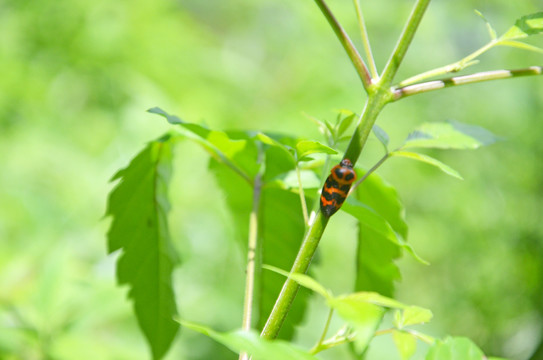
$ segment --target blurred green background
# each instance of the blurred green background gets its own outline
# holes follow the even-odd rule
[[[364,98],[359,80],[325,20],[312,1],[186,0],[87,1],[83,0],[1,0],[0,5],[0,285],[0,359],[148,359],[150,354],[132,315],[125,288],[115,287],[114,256],[106,256],[105,235],[109,221],[103,218],[110,177],[145,145],[170,127],[144,110],[157,105],[185,119],[217,129],[255,129],[280,131],[320,139],[318,132],[301,112],[332,120],[337,109],[361,110]],[[463,335],[471,337],[487,353],[522,360],[529,359],[543,339],[543,77],[530,77],[454,88],[409,98],[386,108],[378,122],[390,135],[394,147],[420,122],[451,119],[484,127],[505,138],[502,142],[477,151],[431,153],[460,171],[465,181],[454,180],[425,165],[395,159],[384,165],[378,172],[397,187],[405,203],[412,246],[432,265],[423,266],[408,258],[401,261],[403,280],[397,291],[399,300],[433,309],[436,318],[422,329],[436,336]],[[174,276],[181,317],[223,330],[240,327],[244,272],[243,259],[221,194],[207,171],[207,154],[191,144],[179,145],[171,194],[174,207],[171,216],[172,230],[184,263]],[[519,16],[542,10],[540,0],[465,0],[432,2],[397,80],[459,59],[488,41],[484,24],[472,11],[482,11],[500,33],[508,29]],[[323,239],[320,264],[316,268],[317,279],[337,293],[351,291],[353,277],[343,258],[355,246],[351,220],[344,213],[333,220]],[[413,1],[391,0],[362,3],[378,65],[381,69],[409,12]],[[167,359],[227,359],[236,357],[204,337],[183,329]],[[505,48],[491,51],[470,71],[543,65],[543,55]],[[315,298],[297,341],[310,347],[318,337],[326,316],[323,302]],[[352,1],[334,0],[329,4],[359,45]],[[384,336],[370,350],[371,359],[388,359],[397,357]],[[371,140],[360,164],[370,167],[380,155],[378,142]],[[323,356],[330,359],[344,357],[339,349]],[[542,46],[541,36],[529,42]]]

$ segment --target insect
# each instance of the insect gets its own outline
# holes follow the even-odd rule
[[[351,186],[356,178],[356,174],[353,169],[353,165],[349,159],[343,159],[340,164],[333,167],[330,174],[326,180],[321,193],[320,202],[320,208],[325,217],[329,217],[339,210],[347,196]]]

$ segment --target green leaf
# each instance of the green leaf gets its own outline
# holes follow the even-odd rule
[[[431,311],[427,309],[416,306],[409,306],[402,311],[398,311],[395,315],[395,327],[401,329],[407,326],[421,324],[429,322],[432,319],[433,315]]]
[[[372,129],[372,130],[374,134],[377,138],[383,145],[385,149],[385,151],[388,147],[389,141],[389,137],[385,130],[375,124]]]
[[[236,353],[246,352],[253,357],[254,360],[275,360],[279,359],[290,360],[316,360],[317,358],[285,341],[277,340],[267,340],[260,337],[257,333],[253,332],[241,331],[241,330],[223,333],[215,331],[208,327],[184,321],[180,321],[182,325],[193,330],[201,333],[211,338],[227,347]]]
[[[394,261],[401,256],[401,249],[396,234],[387,220],[374,210],[366,205],[349,197],[346,203],[342,206],[342,210],[355,217],[359,222],[359,233],[357,255],[357,271],[355,287],[356,290],[375,291],[388,296],[392,296],[394,292],[394,282],[400,279],[400,272]],[[377,197],[374,201],[378,201]]]
[[[338,128],[337,132],[337,136],[338,138],[342,136],[345,132],[350,127],[352,123],[356,118],[356,114],[352,112],[347,110],[343,110],[341,113],[346,115],[345,117],[341,118],[337,127]]]
[[[358,292],[345,295],[343,295],[338,298],[344,299],[348,299],[354,301],[358,303],[368,303],[382,307],[386,308],[397,309],[405,309],[409,308],[409,306],[389,297],[387,297],[375,292]]]
[[[160,108],[156,107],[148,110],[148,112],[165,117],[171,124],[178,125],[181,134],[203,146],[210,155],[216,160],[225,164],[240,175],[248,182],[252,182],[252,178],[258,173],[259,168],[255,160],[257,151],[256,147],[246,134],[237,133],[242,137],[238,139],[222,131],[211,130],[196,124],[184,122],[174,115],[170,115]]]
[[[277,177],[267,182],[266,186],[275,186],[280,188],[298,193],[298,179],[297,174],[295,170],[291,170],[281,174]],[[302,183],[304,189],[317,189],[322,186],[321,179],[313,171],[309,170],[300,170],[300,175]]]
[[[445,164],[436,159],[431,157],[427,155],[411,152],[405,151],[399,151],[390,152],[390,156],[396,156],[408,158],[416,160],[427,163],[436,167],[443,171],[445,173],[458,179],[463,180],[461,176],[457,171]]]
[[[356,332],[355,347],[358,352],[364,351],[372,338],[381,322],[385,312],[384,308],[380,306],[361,300],[352,295],[348,295],[330,299],[328,302],[329,306],[333,308],[341,318],[342,318],[353,327]]]
[[[414,354],[416,350],[416,337],[408,332],[398,331],[393,331],[393,339],[396,346],[400,354],[401,360],[407,360],[411,358]]]
[[[295,145],[296,156],[298,161],[303,161],[309,155],[316,153],[337,154],[337,151],[316,141],[303,140],[299,142]]]
[[[515,25],[508,30],[499,40],[511,40],[525,38],[529,36],[538,34],[543,32],[543,12],[536,13],[524,16],[516,20]]]
[[[167,192],[171,174],[172,150],[172,137],[167,136],[152,142],[132,160],[126,168],[118,172],[112,180],[121,180],[109,195],[106,215],[113,217],[108,234],[108,253],[123,250],[117,264],[117,277],[119,284],[129,284],[129,297],[133,300],[137,320],[151,348],[154,360],[162,358],[169,348],[178,330],[178,324],[172,319],[177,313],[171,278],[173,269],[179,260],[173,249],[168,228],[167,215],[170,208]]]
[[[482,360],[484,355],[483,353],[470,339],[462,337],[449,337],[442,341],[437,341],[429,350],[426,356],[425,360]]]
[[[267,145],[276,147],[277,148],[281,150],[291,159],[294,164],[295,162],[295,158],[293,153],[292,148],[271,137],[270,136],[263,133],[259,133],[254,137],[258,140]]]
[[[326,288],[311,277],[307,275],[298,273],[290,273],[276,267],[267,265],[263,265],[263,269],[267,269],[282,275],[288,278],[289,277],[295,281],[299,284],[321,295],[326,298],[330,298],[331,296],[330,292]]]
[[[405,219],[405,210],[398,193],[396,189],[379,175],[374,172],[364,180],[364,181],[357,189],[357,198],[363,203],[367,205],[376,212],[388,222],[395,232],[399,234],[402,238],[407,239],[408,233],[408,226]],[[359,178],[365,174],[361,172],[358,176]]]
[[[299,195],[291,191],[268,185],[279,175],[292,170],[293,165],[288,159],[284,151],[275,146],[265,148],[265,171],[263,175],[264,185],[261,190],[260,206],[258,215],[259,223],[259,241],[262,247],[262,262],[279,268],[290,268],[297,254],[305,229],[305,225],[300,203]],[[237,175],[222,164],[217,162],[212,163],[211,168],[219,185],[225,194],[226,202],[240,235],[242,245],[246,250],[249,217],[252,207],[253,190],[251,186]],[[254,311],[260,329],[264,325],[285,280],[282,276],[268,272],[262,272],[257,291],[260,301]],[[306,289],[301,289],[281,330],[280,337],[287,340],[293,336],[295,327],[303,318],[307,300],[311,293]]]
[[[401,148],[411,148],[416,147],[446,149],[475,149],[496,142],[499,138],[484,128],[477,126],[465,124],[455,121],[449,121],[445,122],[441,122],[425,123],[416,128],[413,132],[409,134],[404,144]]]
[[[252,209],[253,188],[237,174],[223,164],[213,159],[210,159],[209,168],[214,177],[217,184],[224,194],[223,198],[229,210],[227,215],[232,219],[233,227],[237,240],[244,251],[247,251],[247,247],[249,223],[249,215]]]

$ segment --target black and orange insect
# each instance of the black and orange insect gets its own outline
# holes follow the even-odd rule
[[[333,167],[330,174],[326,180],[321,193],[320,202],[320,207],[321,211],[325,217],[330,217],[339,210],[346,198],[352,184],[356,178],[356,174],[353,169],[353,165],[349,159],[343,159],[340,164]]]

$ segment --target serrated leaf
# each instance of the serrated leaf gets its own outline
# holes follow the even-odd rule
[[[386,150],[388,147],[389,141],[389,137],[385,130],[375,124],[372,129],[372,130],[377,139],[382,143]]]
[[[449,166],[436,159],[424,154],[417,153],[405,151],[395,151],[390,153],[390,156],[397,156],[412,159],[426,163],[434,166],[438,168],[448,175],[455,177],[461,180],[464,180],[459,173],[455,170]]]
[[[166,118],[172,124],[177,125],[182,135],[200,144],[214,159],[225,164],[244,178],[247,182],[251,182],[253,177],[258,173],[259,168],[255,161],[257,149],[253,142],[249,140],[249,136],[242,133],[243,138],[237,139],[222,131],[211,130],[197,124],[181,121],[178,117],[171,115],[160,108],[156,107],[148,110],[148,112],[159,115]]]
[[[263,265],[263,269],[267,269],[282,275],[287,278],[289,277],[295,281],[302,286],[315,292],[321,295],[326,298],[330,298],[332,296],[327,289],[310,276],[304,274],[296,273],[290,273],[276,267],[267,265]]]
[[[448,337],[443,341],[437,341],[429,350],[426,356],[425,360],[479,360],[483,359],[484,354],[470,339],[462,337]]]
[[[407,251],[415,260],[424,265],[430,265],[430,263],[424,259],[419,256],[412,247],[411,245],[404,240],[400,238],[398,240],[403,249]]]
[[[536,13],[524,16],[516,20],[515,25],[508,30],[499,40],[513,40],[518,39],[525,38],[529,36],[538,34],[543,32],[543,12]]]
[[[316,360],[317,358],[300,349],[288,342],[279,340],[267,340],[260,337],[256,332],[239,331],[225,332],[217,332],[208,327],[184,321],[180,321],[182,325],[193,330],[201,333],[211,338],[227,347],[236,353],[247,352],[255,360],[275,360],[279,359],[292,360]]]
[[[113,180],[121,179],[109,196],[106,215],[113,218],[108,234],[108,253],[123,250],[117,264],[117,277],[119,284],[128,284],[130,288],[129,296],[133,301],[137,320],[151,348],[154,359],[160,359],[168,350],[178,330],[178,324],[172,319],[177,313],[171,278],[173,269],[179,260],[173,249],[168,228],[167,214],[170,208],[167,191],[171,175],[172,148],[172,137],[167,136],[152,142],[131,161],[129,165],[114,176]]]
[[[296,153],[296,157],[298,161],[304,161],[307,157],[309,155],[317,153],[332,154],[337,154],[337,151],[316,141],[302,140],[296,144],[295,149]]]
[[[413,356],[416,351],[416,337],[411,334],[407,332],[399,331],[393,331],[393,338],[394,342],[402,360],[408,360]]]
[[[409,134],[401,149],[416,147],[446,149],[475,149],[496,142],[499,138],[484,128],[477,126],[465,124],[450,120],[452,121],[441,122],[425,123],[417,127],[413,132]]]

